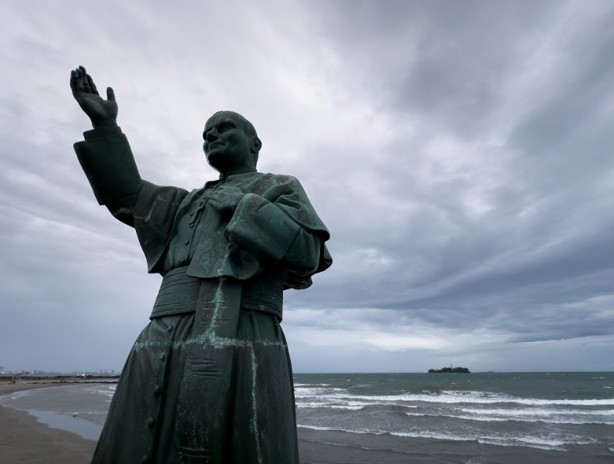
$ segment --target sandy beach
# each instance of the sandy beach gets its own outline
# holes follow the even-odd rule
[[[611,462],[611,455],[605,451],[601,456],[592,455],[588,460],[579,453],[566,453],[517,447],[506,447],[487,445],[476,442],[465,442],[409,438],[400,442],[397,438],[386,435],[360,434],[332,431],[324,431],[299,428],[299,440],[301,464],[399,464],[403,463],[422,464],[518,464],[540,464],[546,462],[555,462],[559,464],[574,464],[579,462],[604,463]],[[48,427],[27,412],[0,406],[0,463],[76,464],[89,463],[96,443],[69,432]],[[16,391],[65,385],[57,382],[42,383],[0,384],[0,395],[8,394]]]
[[[0,406],[0,462],[10,464],[16,463],[43,464],[80,464],[89,463],[95,447],[95,442],[86,440],[75,434],[50,427],[37,421],[35,417],[23,411]],[[0,395],[8,394],[17,391],[61,385],[57,383],[32,383],[30,384],[0,384]]]

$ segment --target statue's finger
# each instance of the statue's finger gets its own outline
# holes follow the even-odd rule
[[[115,95],[113,90],[111,87],[107,87],[107,99],[110,101],[115,101]]]
[[[99,94],[91,76],[88,73],[87,78],[87,83],[89,84],[90,90],[93,93],[97,95],[99,95]]]
[[[73,93],[77,92],[78,88],[77,89],[78,81],[78,74],[77,70],[73,70],[72,72],[71,70],[70,85],[71,89]]]

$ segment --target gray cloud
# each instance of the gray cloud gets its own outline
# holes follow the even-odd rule
[[[68,72],[79,64],[87,65],[101,89],[113,85],[120,104],[120,124],[129,137],[143,176],[155,182],[195,188],[216,175],[205,166],[201,148],[202,124],[219,108],[238,109],[254,122],[264,143],[260,169],[297,175],[332,234],[330,245],[336,263],[305,292],[287,292],[285,325],[297,371],[422,370],[444,363],[467,364],[474,370],[495,370],[612,369],[614,248],[611,241],[613,182],[612,81],[613,9],[608,2],[442,2],[267,2],[255,6],[239,1],[230,6],[131,2],[84,8],[72,1],[60,8],[2,5],[4,16],[13,18],[0,35],[4,83],[0,91],[1,148],[0,199],[2,252],[0,290],[5,325],[0,330],[0,364],[11,369],[119,369],[132,342],[146,321],[160,278],[148,275],[133,231],[114,221],[94,198],[71,150],[89,124],[69,95]]]

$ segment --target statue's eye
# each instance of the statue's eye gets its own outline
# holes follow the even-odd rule
[[[225,132],[225,131],[233,129],[235,127],[232,123],[228,121],[223,121],[218,127],[218,131],[221,132]]]

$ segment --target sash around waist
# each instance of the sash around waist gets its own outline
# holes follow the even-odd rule
[[[168,272],[164,275],[150,318],[151,319],[159,317],[195,312],[197,307],[205,308],[212,308],[212,303],[205,301],[199,302],[199,297],[202,279],[186,275],[187,265]],[[283,283],[277,279],[260,279],[256,284],[248,281],[243,284],[243,288],[241,304],[241,309],[245,311],[257,311],[264,312],[276,317],[280,322],[282,318]]]

